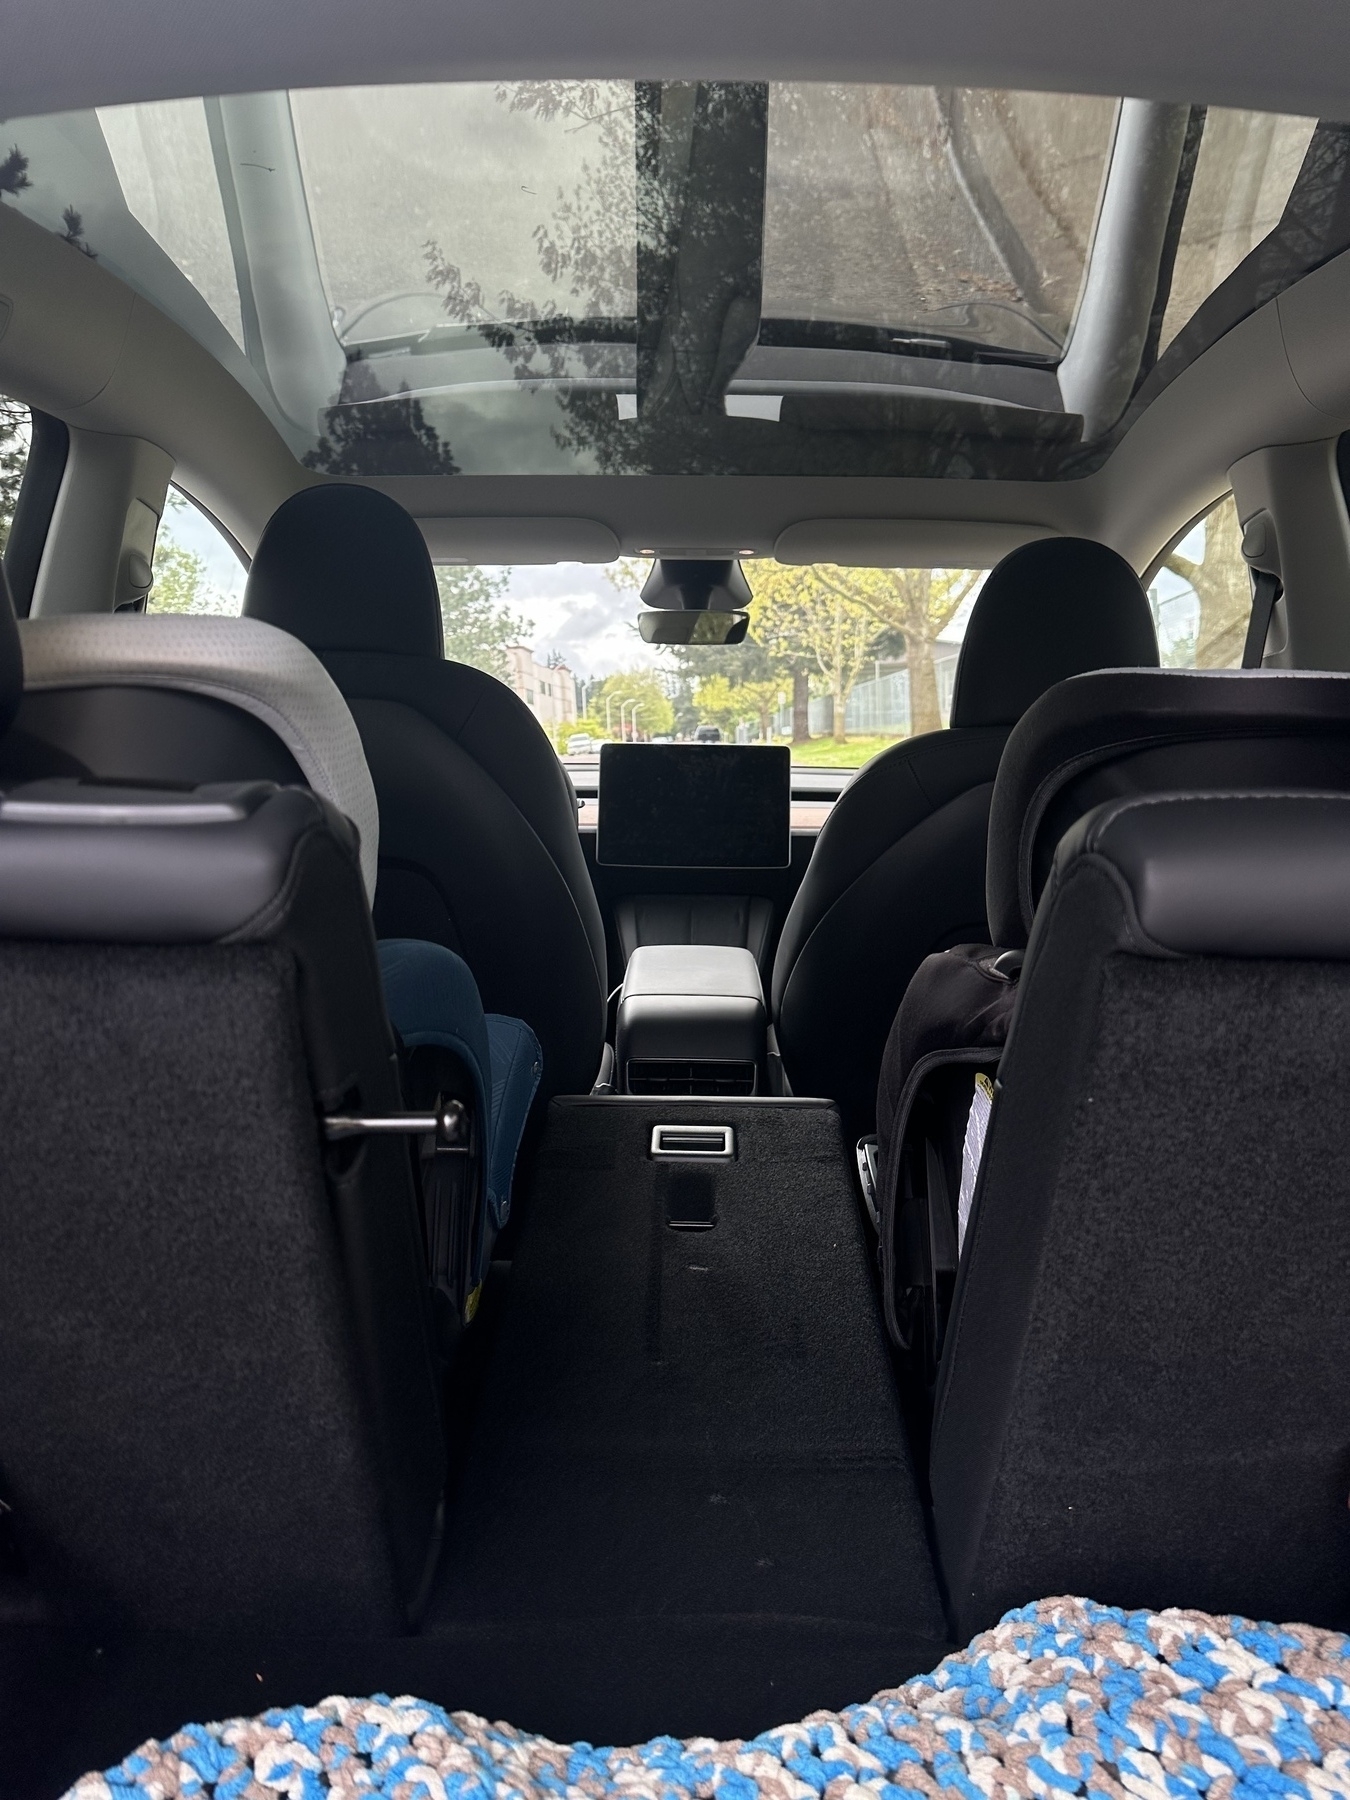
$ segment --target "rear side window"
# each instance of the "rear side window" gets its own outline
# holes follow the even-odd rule
[[[1226,495],[1171,548],[1157,571],[1149,588],[1163,666],[1204,669],[1240,668],[1253,603],[1249,569],[1241,550],[1242,532],[1232,494]]]
[[[27,463],[31,437],[31,416],[28,406],[0,394],[0,555],[6,550],[17,506],[20,488]]]
[[[152,567],[153,581],[145,610],[152,613],[238,616],[242,610],[246,572],[236,548],[218,525],[180,490],[170,487],[157,533]]]

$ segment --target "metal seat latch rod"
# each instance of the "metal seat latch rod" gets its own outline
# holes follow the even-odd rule
[[[326,1116],[323,1121],[325,1138],[334,1142],[360,1136],[392,1135],[403,1136],[434,1136],[438,1152],[469,1153],[469,1113],[461,1101],[438,1098],[433,1110],[426,1112],[336,1115]]]

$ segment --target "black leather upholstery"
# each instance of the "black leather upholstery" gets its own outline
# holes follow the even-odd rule
[[[1059,839],[1089,810],[1112,798],[1185,789],[1216,791],[1280,788],[1350,792],[1350,674],[1294,671],[1119,670],[1083,675],[1055,687],[1032,706],[1011,734],[1001,763],[990,812],[987,900],[993,943],[1022,948]]]
[[[1134,570],[1114,551],[1098,542],[1077,538],[1051,538],[1027,544],[1008,554],[991,574],[970,617],[955,678],[950,721],[954,728],[1014,725],[1029,706],[1057,682],[1090,669],[1158,665],[1158,652],[1151,608]]]
[[[0,735],[7,730],[20,704],[23,686],[23,662],[17,624],[11,597],[2,562],[0,562]]]
[[[720,945],[747,949],[754,956],[763,979],[768,975],[767,958],[775,912],[770,901],[762,897],[709,894],[658,894],[626,897],[614,902],[614,921],[625,965],[635,949],[647,945]]]
[[[1339,1102],[1339,1073],[1350,1028],[1350,939],[1343,898],[1350,883],[1350,797],[1186,793],[1113,803],[1095,811],[1062,842],[1031,936],[955,1292],[939,1381],[930,1465],[936,1537],[960,1639],[1034,1593],[1092,1593],[1124,1607],[1180,1606],[1344,1627],[1350,1623],[1350,1542],[1345,1445],[1350,1439],[1350,1243],[1344,1230],[1344,1170],[1350,1157],[1350,1115]]]
[[[597,1073],[604,1041],[606,982],[604,929],[578,839],[574,794],[561,764],[529,710],[504,684],[473,668],[443,661],[436,579],[421,533],[403,508],[373,490],[337,484],[303,491],[284,503],[265,530],[250,571],[244,611],[292,632],[315,650],[347,699],[360,732],[380,806],[380,874],[374,912],[380,936],[419,936],[446,944],[469,962],[488,1010],[519,1016],[532,1026],[543,1048],[543,1093],[588,1090]]]
[[[25,1552],[43,1589],[64,1609],[180,1631],[266,1626],[293,1631],[396,1632],[406,1627],[430,1578],[439,1538],[446,1463],[419,1216],[405,1143],[378,1139],[325,1151],[316,1115],[339,1107],[397,1111],[402,1099],[354,831],[313,793],[264,786],[156,793],[48,781],[10,795],[0,815],[0,1131],[6,1150],[0,1191],[0,1421],[6,1493]]]
[[[250,570],[244,612],[288,631],[319,652],[355,650],[437,659],[443,655],[440,607],[434,571],[420,534],[397,503],[375,490],[348,484],[332,484],[305,490],[280,507],[266,526]]]
[[[771,995],[780,1048],[795,1092],[830,1095],[840,1103],[849,1133],[870,1130],[884,1043],[909,979],[925,955],[953,944],[987,939],[984,868],[990,797],[1009,728],[1020,712],[1051,684],[1084,669],[1158,661],[1148,599],[1134,574],[1115,552],[1085,540],[1051,539],[1027,545],[1004,559],[990,575],[972,612],[957,670],[951,729],[908,740],[874,758],[847,788],[831,812],[782,931],[773,969]]]
[[[248,932],[273,908],[311,834],[333,834],[355,851],[356,835],[351,823],[298,787],[279,791],[269,783],[211,785],[185,792],[48,779],[13,787],[0,798],[0,935],[7,937],[150,943],[203,942]]]
[[[1095,809],[1066,834],[1056,855],[1056,869],[1071,870],[1082,857],[1100,858],[1129,893],[1128,922],[1134,948],[1141,952],[1350,961],[1350,794],[1274,791],[1209,795],[1164,794],[1115,802]]]

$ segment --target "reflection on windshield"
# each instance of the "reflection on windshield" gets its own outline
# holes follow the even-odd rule
[[[592,759],[603,741],[711,741],[790,744],[795,765],[854,769],[889,744],[948,724],[957,656],[984,571],[787,566],[763,559],[745,564],[754,597],[749,635],[740,646],[644,645],[636,630],[637,597],[650,565],[630,558],[605,569],[579,565],[498,570],[457,567],[438,570],[448,655],[484,669],[511,685],[565,757]]]

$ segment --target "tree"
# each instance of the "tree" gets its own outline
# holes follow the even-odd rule
[[[508,676],[507,647],[532,637],[533,627],[529,620],[506,609],[503,603],[508,583],[508,576],[478,567],[437,566],[436,577],[440,598],[446,658],[482,669],[505,682]]]
[[[226,596],[209,581],[204,559],[161,530],[155,546],[153,565],[154,579],[147,605],[150,612],[203,615],[225,615],[233,610]]]
[[[388,475],[447,476],[459,473],[458,465],[433,424],[427,420],[421,402],[410,395],[406,382],[393,394],[384,393],[368,363],[356,362],[347,369],[340,401],[322,414],[319,442],[299,459],[304,466],[336,476]]]
[[[755,597],[751,612],[753,636],[783,673],[794,682],[794,742],[800,742],[798,717],[812,664],[832,701],[834,741],[845,742],[847,703],[852,690],[867,663],[878,628],[876,619],[837,577],[860,573],[855,571],[823,571],[820,566],[800,567],[772,563],[756,567],[752,580]]]
[[[0,395],[0,553],[4,549],[13,520],[28,455],[30,431],[29,408],[17,402]]]
[[[942,728],[932,645],[982,577],[980,571],[929,569],[845,568],[833,565],[816,565],[811,573],[821,589],[861,609],[880,627],[903,636],[910,684],[911,733],[917,736]]]
[[[609,675],[590,691],[587,711],[604,726],[605,735],[647,738],[670,735],[674,727],[675,714],[671,699],[658,673],[650,668],[634,668]],[[636,727],[629,723],[636,716]]]
[[[733,682],[723,673],[700,677],[694,686],[693,703],[699,721],[717,725],[730,737],[741,723],[754,721],[764,742],[771,737],[772,717],[784,693],[782,681],[769,680]]]
[[[1231,494],[1208,514],[1204,522],[1205,542],[1200,560],[1193,560],[1174,550],[1166,557],[1166,566],[1192,586],[1200,605],[1200,621],[1195,647],[1194,666],[1198,668],[1230,668],[1240,666],[1252,605],[1251,579],[1241,550],[1242,530]]]

